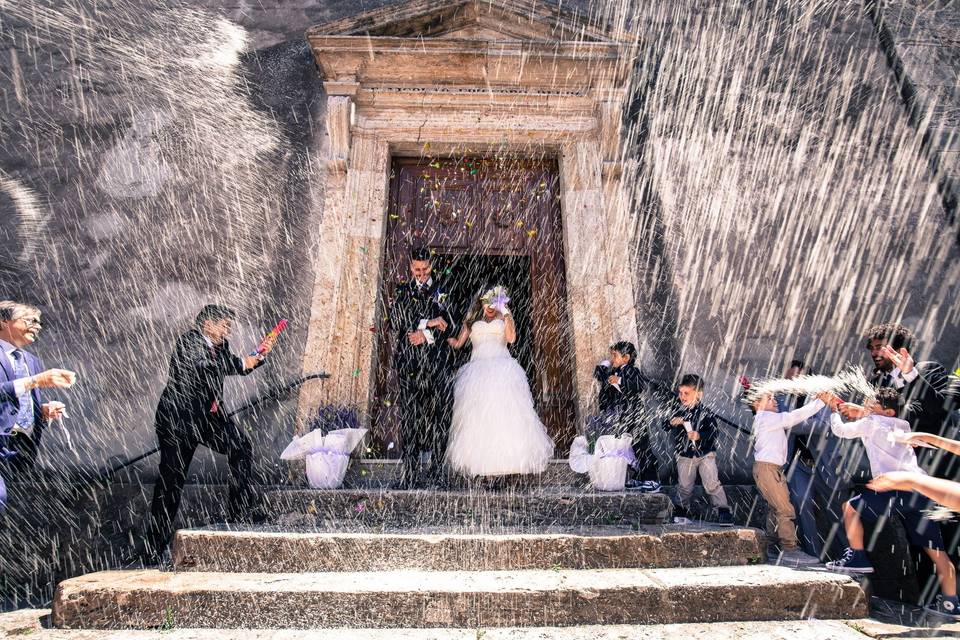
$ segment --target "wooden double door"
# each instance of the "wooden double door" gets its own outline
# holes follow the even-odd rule
[[[461,322],[477,292],[500,283],[508,288],[519,337],[510,350],[527,372],[537,411],[557,446],[557,456],[566,452],[574,435],[575,397],[571,330],[568,316],[558,173],[556,161],[495,157],[394,159],[392,165],[386,241],[378,311],[377,377],[371,403],[374,449],[370,455],[396,457],[401,451],[396,374],[393,362],[395,336],[390,335],[387,315],[397,285],[409,279],[409,254],[412,247],[428,247],[434,254],[434,276],[443,284],[454,319]],[[469,359],[469,348],[457,353],[456,367]]]

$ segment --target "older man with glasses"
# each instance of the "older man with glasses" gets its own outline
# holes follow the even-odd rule
[[[62,416],[65,407],[62,402],[52,401],[43,403],[39,389],[52,388],[68,388],[76,381],[76,373],[62,369],[43,369],[40,359],[25,349],[36,341],[42,328],[39,308],[12,301],[0,301],[0,413],[0,513],[5,509],[7,498],[3,474],[28,468],[34,464],[43,430],[47,423]]]

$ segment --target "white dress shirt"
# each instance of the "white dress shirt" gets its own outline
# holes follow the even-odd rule
[[[754,418],[753,426],[754,438],[754,455],[755,461],[769,463],[781,466],[786,464],[788,445],[787,431],[791,428],[810,418],[826,406],[823,402],[817,399],[801,407],[788,412],[758,411]]]
[[[889,434],[896,432],[911,432],[910,424],[902,419],[873,414],[852,422],[844,423],[835,412],[831,417],[831,431],[840,438],[860,438],[864,445],[874,477],[893,471],[904,471],[924,473],[918,464],[915,453],[912,447],[901,442],[891,441]]]
[[[909,373],[903,373],[899,368],[895,368],[888,374],[891,378],[893,388],[900,390],[917,378],[919,373],[915,366]]]

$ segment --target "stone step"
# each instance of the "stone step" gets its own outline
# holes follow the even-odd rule
[[[506,527],[538,527],[556,525],[584,526],[618,524],[663,524],[672,515],[672,503],[667,495],[630,492],[594,492],[563,487],[544,487],[534,491],[468,491],[357,489],[315,490],[294,489],[268,491],[265,495],[265,506],[272,522],[287,527],[324,527],[333,522],[341,528],[353,525],[365,527],[404,528],[422,526],[441,526],[494,531]]]
[[[597,624],[666,624],[684,622],[725,622],[745,620],[793,620],[814,617],[824,619],[863,617],[866,612],[865,596],[857,583],[846,576],[767,565],[669,569],[541,570],[498,572],[429,572],[409,570],[362,573],[288,573],[282,574],[134,571],[101,572],[67,580],[59,584],[53,603],[53,625],[63,628],[330,628],[421,628],[448,627],[478,629],[485,627],[571,626]]]
[[[259,530],[231,531],[208,529],[178,531],[173,544],[172,561],[175,570],[270,573],[345,571],[349,572],[403,569],[480,571],[542,569],[580,569],[743,565],[762,562],[765,555],[765,536],[757,529],[739,528],[682,527],[668,525],[641,527],[637,532],[625,527],[603,527],[572,529],[565,533],[475,534],[447,534],[299,532]]]
[[[819,620],[759,622],[734,622],[655,625],[586,625],[574,627],[555,627],[463,629],[309,629],[232,629],[227,635],[220,629],[171,628],[160,630],[76,630],[43,628],[39,620],[49,614],[49,610],[22,610],[0,615],[0,631],[4,631],[11,637],[26,637],[32,640],[222,640],[226,638],[233,640],[478,640],[619,640],[641,638],[648,640],[744,640],[866,640],[880,635],[865,635],[857,630],[871,625],[871,620]],[[898,628],[894,631],[909,631]]]
[[[397,459],[360,458],[352,460],[345,475],[343,484],[343,488],[388,488],[400,479],[401,461]],[[538,484],[550,486],[585,486],[588,482],[588,475],[575,473],[570,467],[568,459],[555,459],[548,462],[545,472],[535,480]]]

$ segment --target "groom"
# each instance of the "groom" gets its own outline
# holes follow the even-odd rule
[[[396,341],[395,363],[399,385],[398,407],[400,416],[403,459],[400,488],[410,488],[420,485],[420,457],[423,452],[431,451],[431,480],[443,484],[442,468],[449,429],[451,404],[450,353],[446,338],[455,335],[455,328],[447,307],[447,296],[432,275],[432,256],[426,248],[414,248],[410,256],[411,280],[398,286],[390,312],[390,325]]]

